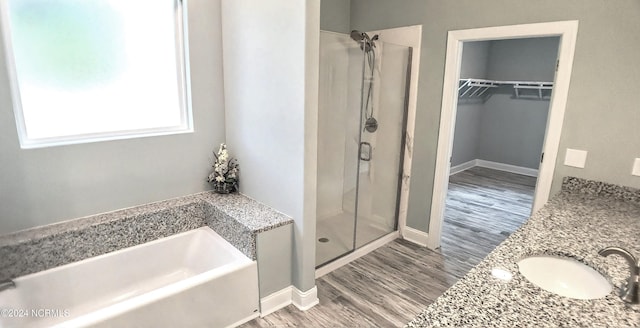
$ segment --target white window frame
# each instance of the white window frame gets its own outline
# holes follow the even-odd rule
[[[174,0],[175,10],[176,38],[175,37],[178,79],[177,83],[180,106],[180,115],[181,121],[179,125],[167,127],[126,130],[83,134],[35,139],[28,137],[22,106],[21,96],[16,68],[9,21],[8,1],[0,1],[0,16],[2,33],[4,40],[4,48],[14,113],[21,149],[29,149],[115,140],[166,135],[188,133],[194,132],[192,111],[191,92],[188,38],[188,19],[187,0]]]

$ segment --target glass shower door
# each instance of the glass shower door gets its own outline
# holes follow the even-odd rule
[[[397,229],[397,221],[400,186],[404,153],[404,142],[408,93],[408,81],[410,74],[411,48],[390,43],[378,41],[376,49],[377,54],[374,65],[365,65],[364,80],[362,94],[362,111],[360,135],[356,232],[355,247],[358,248]],[[365,62],[371,59],[365,57]]]
[[[329,32],[320,32],[320,66],[318,124],[318,159],[316,231],[316,266],[322,265],[354,250],[356,192],[358,159],[357,158],[359,135],[358,136],[359,122],[360,94],[362,74],[361,66],[362,52],[358,45],[346,35]]]

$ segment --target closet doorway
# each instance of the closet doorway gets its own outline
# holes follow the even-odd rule
[[[544,205],[549,196],[568,91],[577,27],[577,21],[571,21],[475,29],[449,32],[442,108],[432,203],[427,245],[434,250],[441,245],[445,208],[450,174],[459,172],[452,186],[453,198],[464,194],[464,187],[486,184],[486,188],[477,195],[470,195],[469,204],[483,205],[492,202],[489,190],[509,189],[505,192],[513,198],[496,207],[506,213],[515,212],[517,217],[514,222],[504,221],[492,228],[506,236],[521,224],[531,213]],[[473,220],[473,215],[482,211],[472,207],[461,210],[468,220]],[[472,231],[481,226],[487,226],[486,221],[475,227],[468,221],[461,224]],[[485,215],[500,216],[498,212],[489,211]],[[466,201],[450,198],[450,203]],[[478,233],[471,238],[481,239]],[[529,136],[519,135],[525,131]],[[527,56],[532,65],[527,65]],[[469,240],[473,243],[481,240]],[[501,208],[514,206],[510,209]]]
[[[468,254],[467,263],[474,265],[523,224],[531,214],[533,199],[545,134],[550,99],[552,95],[559,41],[558,37],[530,38],[463,42],[463,48],[449,182],[445,206],[441,252],[445,254]]]

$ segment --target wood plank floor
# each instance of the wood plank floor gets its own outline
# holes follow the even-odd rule
[[[536,181],[535,177],[521,175],[479,167],[475,167],[451,176],[446,200],[445,217],[442,235],[442,245],[440,252],[446,257],[453,257],[473,267],[478,263],[499,244],[524,223],[530,215]]]
[[[242,327],[398,327],[403,326],[459,279],[524,222],[529,215],[535,183],[535,178],[481,168],[473,168],[450,177],[441,249],[433,251],[414,245],[403,240],[397,240],[317,280],[318,294],[321,303],[304,313],[291,305],[263,318],[257,318]]]

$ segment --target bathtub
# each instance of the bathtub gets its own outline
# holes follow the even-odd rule
[[[233,327],[259,316],[257,265],[207,226],[147,243],[14,279],[17,288],[0,291],[0,327]]]

